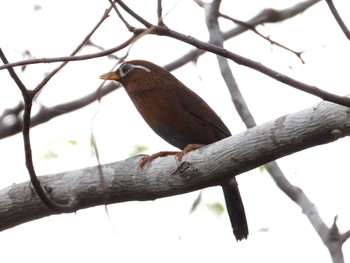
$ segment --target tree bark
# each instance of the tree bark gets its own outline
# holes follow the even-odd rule
[[[78,201],[78,209],[119,202],[152,200],[163,197],[181,194],[207,187],[218,185],[232,177],[284,156],[312,147],[334,141],[350,134],[350,108],[327,102],[321,102],[313,107],[288,115],[250,129],[238,134],[192,152],[185,155],[181,163],[177,163],[173,156],[156,159],[142,168],[138,167],[140,156],[136,156],[125,160],[101,166],[103,181],[97,166],[50,175],[40,176],[39,178],[48,195],[57,202],[65,204],[72,199]],[[26,222],[54,214],[39,199],[29,182],[22,182],[0,190],[0,230],[4,230]]]

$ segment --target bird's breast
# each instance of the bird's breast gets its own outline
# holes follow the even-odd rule
[[[188,144],[186,138],[186,131],[182,129],[183,124],[180,120],[183,118],[183,114],[181,114],[181,105],[175,101],[176,98],[166,100],[158,96],[152,92],[136,92],[138,93],[129,94],[130,97],[135,106],[143,118],[150,127],[156,133],[162,138],[172,145],[178,148],[182,149]]]
[[[132,92],[127,90],[129,96],[137,109],[143,118],[147,123],[159,136],[172,145],[180,149],[182,149],[189,144],[209,144],[215,142],[228,136],[229,132],[226,134],[221,131],[212,121],[208,121],[206,116],[197,115],[187,109],[181,98],[175,91],[163,89],[149,89],[147,90],[133,90]],[[210,107],[205,104],[199,104],[197,111],[202,107]],[[220,122],[222,121],[215,114],[215,121]]]

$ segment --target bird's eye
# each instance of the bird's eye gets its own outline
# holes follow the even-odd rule
[[[124,64],[120,67],[119,72],[121,77],[123,77],[129,73],[134,67],[132,65],[128,64]]]

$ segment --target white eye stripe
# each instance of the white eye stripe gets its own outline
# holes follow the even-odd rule
[[[134,69],[139,69],[143,70],[147,72],[151,72],[151,70],[146,67],[138,65],[134,65],[125,63],[126,64],[121,65],[121,67],[119,69],[119,73],[121,77],[123,77],[127,75],[128,73]]]
[[[151,70],[146,67],[138,65],[133,65],[135,69],[136,68],[141,69],[147,72],[151,72]]]

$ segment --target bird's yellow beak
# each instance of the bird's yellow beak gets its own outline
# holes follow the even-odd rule
[[[99,77],[100,79],[109,80],[113,80],[118,81],[120,79],[120,75],[116,72],[111,72],[104,74]]]

